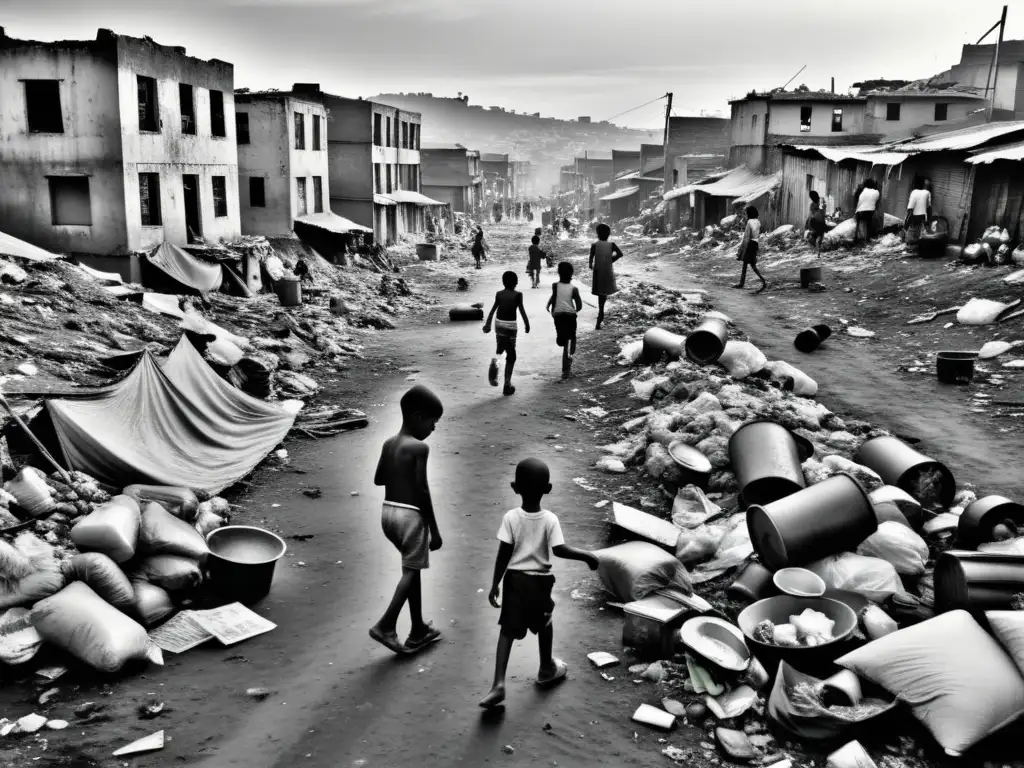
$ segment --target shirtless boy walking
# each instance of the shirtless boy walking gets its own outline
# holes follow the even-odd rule
[[[386,486],[382,514],[382,527],[385,535],[402,555],[402,574],[392,599],[383,616],[369,631],[370,637],[396,654],[404,655],[416,652],[441,639],[441,632],[424,621],[422,615],[421,571],[429,567],[429,552],[440,550],[442,542],[432,505],[426,472],[429,449],[425,441],[433,431],[443,412],[443,406],[439,398],[425,386],[417,385],[404,394],[400,402],[403,422],[399,432],[384,443],[375,476],[374,484]],[[404,644],[397,638],[397,618],[407,601],[413,627]]]
[[[488,373],[489,384],[497,387],[498,357],[505,354],[504,386],[503,395],[514,395],[515,387],[510,383],[517,356],[516,350],[517,324],[516,315],[517,311],[522,315],[525,333],[530,333],[530,323],[523,304],[523,294],[515,289],[519,280],[515,272],[506,271],[502,278],[504,289],[496,293],[495,300],[483,328],[484,333],[490,333],[492,320],[497,312],[497,319],[495,323],[496,353],[490,363]]]

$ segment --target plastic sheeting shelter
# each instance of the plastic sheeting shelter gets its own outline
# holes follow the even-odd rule
[[[222,268],[220,264],[211,264],[198,259],[177,246],[165,242],[142,259],[143,271],[143,282],[146,287],[157,289],[171,289],[169,292],[177,293],[182,291],[172,289],[179,288],[200,293],[216,291],[220,288],[223,280]]]
[[[212,370],[183,335],[162,369],[147,350],[129,375],[121,381],[81,399],[47,401],[47,408],[66,464],[116,488],[135,483],[181,486],[214,494],[243,478],[284,439],[296,418],[277,405],[258,400],[232,387]]]
[[[57,260],[64,257],[49,252],[28,243],[5,233],[0,232],[0,256],[11,256],[33,261],[50,261]]]

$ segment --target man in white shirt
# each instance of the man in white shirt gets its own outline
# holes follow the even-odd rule
[[[857,197],[857,206],[855,216],[857,226],[855,242],[866,240],[871,236],[873,229],[873,221],[875,217],[877,205],[880,198],[880,192],[876,181],[870,178],[865,180]]]

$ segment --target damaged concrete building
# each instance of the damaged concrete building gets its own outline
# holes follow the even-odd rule
[[[481,171],[480,152],[459,146],[441,146],[423,146],[420,151],[422,174],[422,192],[430,198],[451,205],[453,211],[463,213],[478,213],[483,199],[483,177]]]
[[[167,243],[182,245],[200,238],[209,241],[236,238],[240,233],[236,144],[233,119],[233,65],[217,60],[205,61],[186,55],[185,49],[99,30],[96,40],[41,42],[9,38],[0,27],[0,179],[0,217],[7,233],[53,251],[121,256]],[[106,266],[127,275],[127,259],[112,259]]]

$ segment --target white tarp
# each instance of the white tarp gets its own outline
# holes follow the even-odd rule
[[[44,250],[0,231],[0,256],[11,256],[33,261],[49,261],[61,259],[63,257]]]

